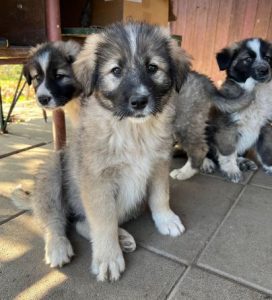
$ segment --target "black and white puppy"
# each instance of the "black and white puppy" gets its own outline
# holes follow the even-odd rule
[[[228,115],[229,124],[234,128],[233,133],[233,138],[229,139],[229,144],[225,147],[228,151],[217,151],[218,159],[220,167],[224,174],[233,182],[239,182],[242,176],[241,171],[244,165],[251,165],[251,169],[257,168],[253,163],[249,164],[243,159],[238,156],[243,155],[246,151],[255,145],[259,138],[262,128],[272,117],[272,80],[272,44],[259,38],[253,38],[244,40],[234,44],[229,47],[224,49],[217,54],[217,60],[220,70],[226,70],[227,79],[234,81],[246,90],[248,81],[257,82],[254,91],[255,95],[253,101],[246,107],[242,110]]]
[[[24,67],[24,75],[29,85],[32,84],[35,90],[38,105],[47,110],[53,110],[62,107],[64,107],[74,125],[77,121],[79,110],[79,102],[78,97],[80,93],[79,86],[74,76],[72,68],[72,64],[75,60],[81,48],[79,44],[73,41],[56,41],[58,42],[45,43],[31,49],[28,61]]]

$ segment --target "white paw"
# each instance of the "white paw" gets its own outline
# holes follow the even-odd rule
[[[46,243],[45,250],[45,262],[51,266],[49,267],[61,267],[65,264],[69,263],[71,258],[74,254],[70,241],[64,236],[60,236],[62,237],[56,237],[48,239]]]
[[[92,273],[96,275],[98,281],[103,281],[107,280],[114,281],[118,280],[121,274],[125,269],[125,263],[123,255],[121,249],[117,251],[113,251],[112,249],[108,248],[106,253],[103,255],[101,252],[94,255],[92,263]]]
[[[175,237],[181,235],[185,230],[185,228],[181,222],[179,217],[170,210],[169,211],[161,213],[157,213],[153,214],[153,218],[156,226],[159,232],[164,235],[169,235]]]
[[[216,166],[214,162],[210,159],[209,158],[205,158],[203,161],[201,168],[201,172],[208,174],[210,174],[214,172],[216,168]]]
[[[180,169],[175,169],[171,171],[170,175],[173,179],[182,180],[186,180],[190,178],[197,173],[197,170],[193,170],[193,171],[191,170],[188,172],[189,171],[183,168]]]
[[[136,243],[132,235],[125,230],[121,228],[119,228],[118,231],[119,240],[120,246],[122,250],[122,251],[127,253],[135,251],[136,247]]]

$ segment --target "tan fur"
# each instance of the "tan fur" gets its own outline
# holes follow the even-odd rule
[[[143,39],[137,46],[155,52],[144,30],[151,29],[155,44],[159,38],[167,43],[171,41],[159,28],[143,24],[133,24],[126,25],[113,25],[104,33],[89,37],[74,66],[74,70],[78,80],[81,84],[85,95],[80,108],[78,128],[70,142],[70,146],[62,152],[55,153],[38,174],[34,197],[34,211],[45,229],[46,262],[52,266],[61,266],[69,261],[73,253],[70,243],[65,234],[66,214],[68,207],[75,213],[87,218],[76,225],[77,231],[86,237],[90,236],[92,244],[92,270],[99,280],[117,280],[126,267],[122,251],[126,251],[124,240],[130,242],[129,251],[135,250],[135,241],[131,235],[118,226],[139,213],[145,199],[149,204],[154,222],[160,233],[172,236],[178,236],[185,230],[178,216],[169,207],[169,162],[171,157],[172,139],[172,127],[175,110],[173,105],[176,95],[176,88],[186,76],[187,64],[185,57],[172,56],[172,51],[163,57],[171,57],[170,63],[178,67],[174,74],[175,80],[172,80],[168,71],[163,72],[163,82],[158,82],[152,74],[148,74],[154,81],[152,88],[135,73],[135,79],[139,86],[126,75],[123,80],[130,80],[129,89],[123,84],[121,96],[125,92],[131,96],[144,95],[148,91],[149,105],[156,101],[154,105],[161,105],[161,110],[155,107],[140,117],[134,114],[124,117],[116,116],[114,109],[120,108],[114,99],[107,98],[107,92],[111,91],[107,78],[110,73],[100,71],[113,60],[118,64],[118,54],[122,53],[123,41],[118,43],[120,29],[129,35],[131,49],[129,58],[123,54],[123,63],[128,69],[127,73],[137,68],[134,57],[138,53],[134,50],[139,33]],[[117,50],[110,57],[104,55],[105,59],[99,73],[99,84],[91,80],[97,67],[97,47],[103,40],[107,43],[98,51],[102,51],[107,47]],[[168,86],[160,100],[153,90],[154,85]],[[124,105],[129,106],[128,96],[119,97]],[[118,76],[111,78],[117,88],[121,81]],[[147,72],[145,63],[139,71]],[[111,40],[112,34],[117,34],[116,39]]]

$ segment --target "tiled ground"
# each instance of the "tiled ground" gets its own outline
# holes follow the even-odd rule
[[[33,182],[33,176],[39,164],[51,151],[52,145],[47,143],[51,140],[51,124],[45,125],[37,120],[32,122],[10,126],[10,136],[0,136],[0,154],[22,151],[0,159],[0,299],[147,299],[205,299],[209,300],[272,299],[272,178],[259,171],[254,174],[248,172],[242,184],[233,184],[226,181],[218,174],[212,175],[199,175],[185,182],[171,181],[171,204],[174,210],[182,219],[187,229],[183,236],[175,239],[159,235],[156,230],[148,213],[124,225],[135,237],[138,245],[136,252],[125,255],[127,268],[120,281],[115,283],[97,283],[94,277],[89,272],[89,265],[91,261],[91,248],[89,243],[72,232],[71,237],[76,255],[70,264],[61,269],[51,269],[44,264],[43,259],[44,246],[40,229],[30,213],[23,212],[13,207],[10,201],[10,192],[20,183],[31,189]],[[184,160],[174,159],[173,166],[181,166]],[[43,141],[46,145],[37,147]],[[35,148],[26,150],[30,145]],[[42,131],[39,126],[44,126]]]

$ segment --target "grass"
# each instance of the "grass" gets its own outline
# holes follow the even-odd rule
[[[22,69],[22,65],[0,65],[0,84],[3,102],[4,103],[11,103],[14,95],[15,91],[20,75]],[[26,86],[20,98],[19,99],[20,102],[28,101],[29,100],[33,100],[34,96],[34,94],[33,89],[28,86]]]

